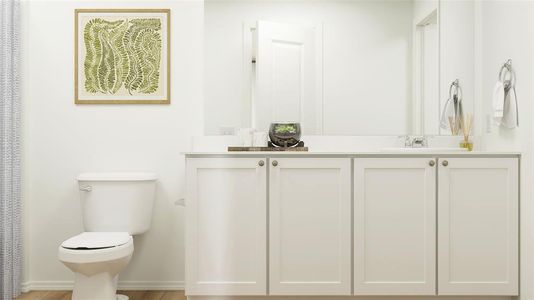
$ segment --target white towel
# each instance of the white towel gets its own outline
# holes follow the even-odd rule
[[[513,129],[518,127],[518,117],[517,98],[514,87],[512,87],[505,93],[503,111],[503,116],[501,122],[501,126],[502,126],[508,129]]]
[[[496,125],[501,125],[503,116],[504,116],[504,111],[505,93],[504,84],[500,81],[498,81],[495,85],[493,92],[493,117]]]
[[[450,116],[454,117],[454,106],[453,99],[449,98],[446,102],[443,108],[442,114],[440,120],[440,128],[441,128],[445,130],[450,128],[449,119]]]

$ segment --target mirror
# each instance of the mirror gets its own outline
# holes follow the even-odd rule
[[[232,134],[235,128],[253,128],[266,132],[271,122],[300,122],[304,135],[438,135],[451,134],[449,129],[440,127],[444,107],[449,96],[449,85],[457,79],[462,91],[463,111],[473,112],[474,56],[474,1],[396,0],[338,0],[299,1],[293,0],[205,0],[205,131],[207,135]]]

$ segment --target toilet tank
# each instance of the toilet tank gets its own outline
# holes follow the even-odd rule
[[[127,232],[132,235],[141,234],[149,230],[151,223],[157,179],[155,173],[82,173],[77,177],[81,200],[84,227],[86,231],[95,232]]]

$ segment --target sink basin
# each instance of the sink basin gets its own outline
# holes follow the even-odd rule
[[[408,152],[412,153],[425,152],[467,152],[468,150],[464,148],[446,147],[424,147],[420,148],[398,147],[387,147],[389,148],[384,148],[380,149],[380,151],[387,152]]]

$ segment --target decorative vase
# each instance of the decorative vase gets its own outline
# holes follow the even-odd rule
[[[468,140],[466,141],[467,140],[462,140],[460,143],[460,148],[464,148],[468,150],[468,151],[472,151],[473,149],[473,142]]]
[[[300,142],[301,132],[301,128],[299,123],[271,123],[269,131],[269,136],[271,143],[275,145],[281,147],[292,147],[296,145]]]

